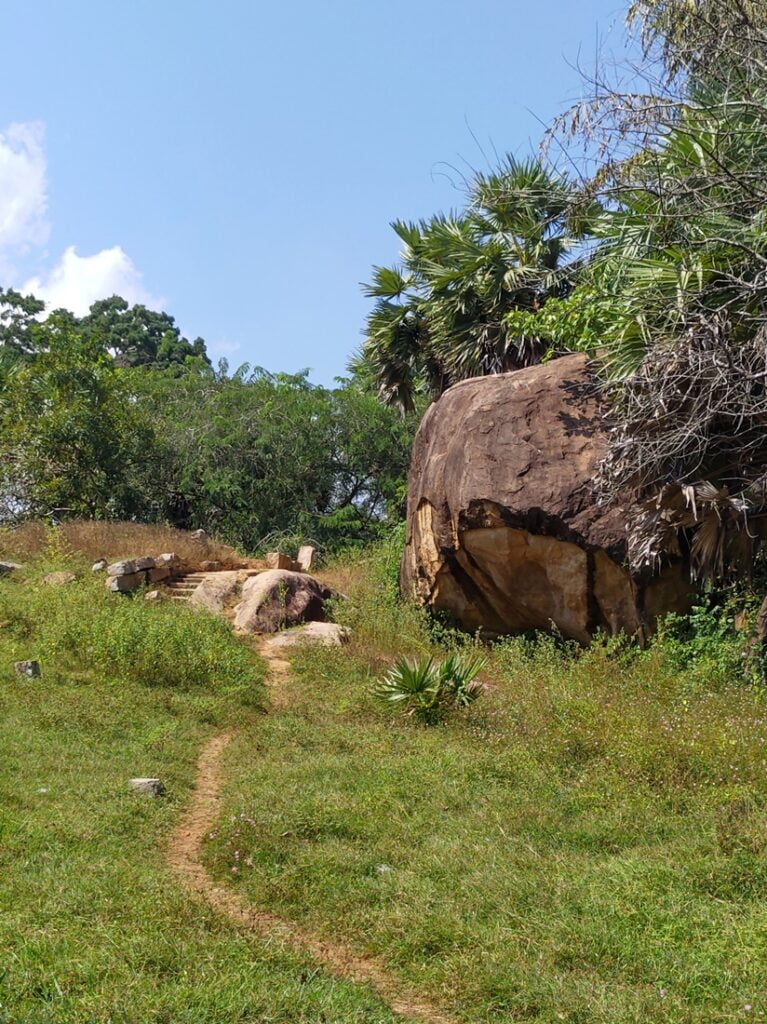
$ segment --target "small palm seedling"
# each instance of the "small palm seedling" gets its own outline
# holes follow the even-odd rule
[[[401,657],[376,684],[374,691],[376,697],[386,705],[428,723],[434,723],[443,717],[446,712],[454,708],[464,708],[474,701],[482,692],[483,686],[477,677],[484,667],[486,661],[480,657],[468,658],[453,654],[439,664],[432,658],[411,661]]]

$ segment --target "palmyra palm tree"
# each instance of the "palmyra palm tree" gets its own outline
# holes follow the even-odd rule
[[[396,221],[392,226],[403,244],[398,266],[374,268],[373,280],[364,291],[377,302],[368,319],[361,360],[373,371],[383,401],[411,410],[419,388],[438,394],[456,380],[513,369],[539,361],[544,347],[539,338],[514,334],[504,320],[512,310],[538,310],[551,295],[563,295],[569,287],[568,267],[563,262],[572,242],[567,233],[567,218],[571,203],[571,189],[564,180],[535,161],[520,162],[508,157],[495,172],[475,175],[469,186],[467,207],[459,213],[443,214],[415,223]]]

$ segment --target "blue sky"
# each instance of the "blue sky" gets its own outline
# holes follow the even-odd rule
[[[592,64],[598,34],[614,54],[623,52],[622,6],[618,0],[392,0],[385,4],[348,0],[261,2],[257,0],[134,0],[123,4],[93,0],[5,0],[0,100],[0,284],[31,288],[52,304],[82,309],[99,294],[115,292],[168,309],[188,336],[205,336],[213,356],[290,371],[310,366],[314,380],[329,383],[359,344],[367,303],[359,289],[373,263],[394,263],[398,245],[388,225],[393,218],[416,218],[461,204],[449,167],[485,166],[494,149],[526,156],[537,144],[544,123],[582,92],[575,61]]]

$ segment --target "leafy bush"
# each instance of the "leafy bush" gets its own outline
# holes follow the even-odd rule
[[[734,627],[735,609],[730,601],[719,606],[709,601],[695,606],[687,616],[673,614],[666,616],[660,624],[652,646],[668,663],[670,668],[681,671],[690,671],[691,677],[704,679],[707,686],[741,680],[753,682],[760,681],[763,676],[762,658],[754,646],[747,641],[747,633]]]
[[[468,657],[453,653],[440,663],[435,663],[433,658],[411,661],[405,658],[399,659],[384,677],[376,683],[374,691],[377,698],[388,706],[402,711],[427,723],[438,721],[449,709],[466,707],[478,698],[483,688],[477,677],[486,664],[484,659],[477,657]]]

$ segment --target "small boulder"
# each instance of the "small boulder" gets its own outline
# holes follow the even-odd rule
[[[159,566],[154,568],[148,569],[147,576],[149,582],[159,582],[168,578],[171,574],[171,569],[167,566]]]
[[[101,572],[107,569],[108,564],[107,560],[102,558],[93,563],[92,568],[92,572]]]
[[[243,586],[241,602],[236,606],[234,624],[236,629],[250,633],[273,633],[283,628],[309,621],[325,621],[325,602],[335,596],[332,590],[310,575],[286,570],[270,570],[247,579]]]
[[[155,558],[151,556],[144,556],[134,560],[135,571],[140,571],[149,570],[155,568],[156,564]]]
[[[59,571],[50,573],[43,577],[42,582],[44,584],[54,586],[60,586],[75,582],[77,578],[74,573],[66,571]]]
[[[122,560],[108,565],[106,570],[109,577],[117,577],[131,575],[137,571],[136,560]]]
[[[221,615],[232,602],[238,591],[238,572],[221,572],[213,576],[204,578],[192,593],[189,599],[189,606]]]
[[[128,785],[131,790],[142,794],[157,797],[163,796],[166,792],[165,787],[161,780],[157,778],[133,778],[128,781]]]
[[[15,670],[18,675],[28,678],[36,678],[41,676],[41,667],[39,662],[35,660],[24,660],[15,663]]]
[[[7,561],[0,561],[0,576],[14,572],[22,567],[18,564],[13,562]]]
[[[327,646],[340,646],[348,641],[351,635],[351,629],[334,623],[324,622],[310,622],[276,634],[264,643],[264,648],[268,651],[281,650],[304,644]]]
[[[144,600],[150,602],[155,602],[160,600],[161,596],[160,592],[157,590],[153,590],[147,592],[144,596]]]
[[[112,592],[119,593],[128,593],[136,590],[145,585],[146,581],[146,572],[134,572],[125,575],[111,576],[107,579],[106,584],[107,588]]]
[[[299,549],[296,564],[298,571],[308,573],[311,571],[316,553],[316,549],[310,545],[304,545]]]
[[[167,552],[161,554],[155,558],[155,564],[157,568],[166,567],[172,570],[179,567],[181,563],[181,560],[177,554],[171,552]]]
[[[191,532],[190,537],[193,540],[198,542],[203,543],[207,542],[209,538],[205,530],[200,529]]]

